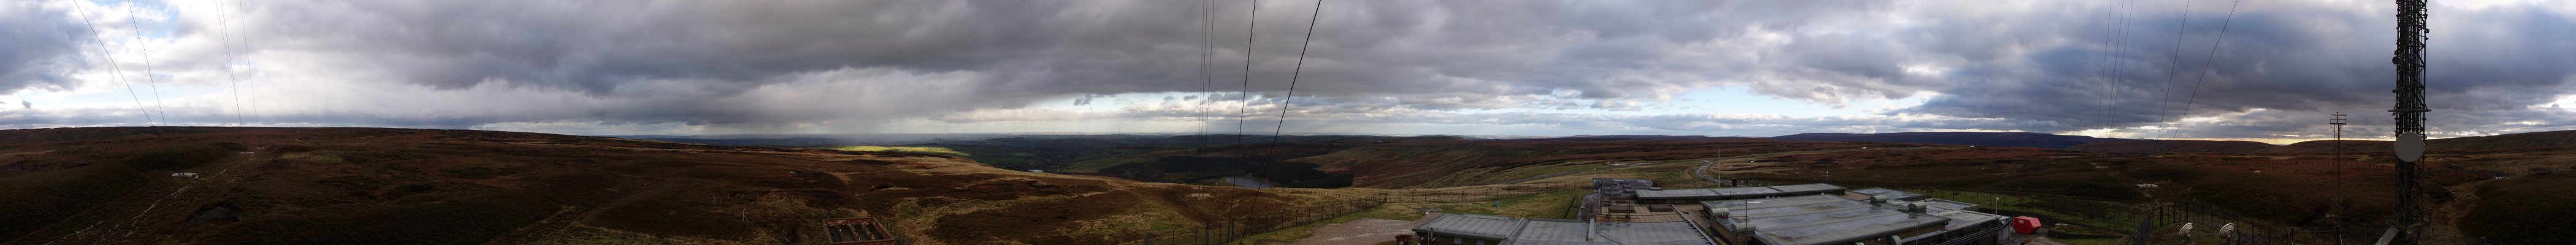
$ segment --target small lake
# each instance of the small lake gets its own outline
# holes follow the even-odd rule
[[[1276,187],[1275,185],[1256,178],[1233,176],[1228,177],[1224,177],[1223,180],[1229,183],[1246,188],[1256,189]]]

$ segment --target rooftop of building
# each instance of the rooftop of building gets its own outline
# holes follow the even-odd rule
[[[1908,213],[1902,206],[1911,202],[1897,201],[1885,204],[1875,204],[1869,201],[1853,200],[1830,194],[1702,202],[1708,208],[1729,208],[1728,217],[1715,222],[1720,224],[1749,223],[1755,228],[1752,236],[1766,244],[1837,244],[1860,239],[1869,239],[1930,226],[1941,226],[1945,229],[1974,225],[1974,222],[1952,222],[1961,219],[1974,220],[1990,215],[1952,209],[1928,210],[1924,213]]]
[[[1946,218],[1951,220],[1945,230],[1956,230],[1976,225],[1982,222],[1997,222],[2007,217],[1999,215],[1969,211],[1977,205],[1941,199],[1929,199],[1924,201],[1916,202],[1928,206],[1927,214]]]
[[[1650,188],[1654,186],[1652,180],[1638,179],[1625,179],[1603,178],[1594,178],[1595,188],[1606,188],[1613,187],[1618,188],[1641,189]]]
[[[1414,228],[1413,230],[1491,239],[1506,239],[1521,230],[1521,225],[1525,224],[1525,219],[1519,218],[1472,214],[1442,214],[1427,222]]]
[[[1798,195],[1838,191],[1844,190],[1844,187],[1819,183],[1815,184],[1785,185],[1779,186],[1718,188],[1699,189],[1637,190],[1637,197],[1641,199],[1686,199],[1755,197],[1779,195]]]
[[[1902,191],[1884,188],[1868,188],[1864,189],[1849,190],[1850,192],[1857,193],[1869,196],[1885,196],[1891,199],[1912,201],[1916,200],[1920,200],[1929,196],[1922,194]]]
[[[1580,245],[1603,244],[1652,245],[1703,245],[1716,244],[1693,224],[1685,222],[1630,223],[1597,223],[1572,220],[1540,219],[1530,219],[1519,233],[1503,244],[1508,245]]]

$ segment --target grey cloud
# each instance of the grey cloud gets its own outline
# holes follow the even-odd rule
[[[82,45],[73,42],[87,40],[93,31],[77,22],[61,21],[76,19],[69,14],[67,9],[55,8],[40,2],[19,2],[11,4],[0,4],[0,94],[10,94],[30,90],[65,90],[79,83],[65,75],[86,68],[80,60]]]
[[[2297,2],[2250,5],[2229,22],[2224,15],[2201,8],[2184,31],[2177,59],[2175,29],[2181,13],[2173,9],[2146,12],[2133,22],[2126,45],[2110,46],[2114,41],[2069,30],[2045,35],[2084,39],[2089,46],[2036,47],[2043,50],[2026,56],[2030,67],[1998,67],[2006,73],[1982,73],[1943,93],[1975,96],[1941,100],[1907,111],[1958,116],[2027,119],[2058,122],[2058,126],[2036,127],[2029,130],[2059,131],[2108,126],[2119,127],[2154,125],[2183,117],[2247,111],[2256,108],[2307,113],[2338,109],[2385,108],[2392,104],[2394,72],[2387,61],[2393,46],[2394,23],[2378,12],[2350,11],[2350,6]],[[2564,32],[2529,32],[2575,28],[2564,15],[2527,8],[2497,7],[2475,10],[2437,9],[2430,57],[2431,104],[2439,109],[2478,111],[2509,111],[2550,100],[2569,89],[2571,71],[2546,67],[2576,67],[2576,59],[2551,54],[2576,52],[2576,46],[2546,44],[2573,37]],[[2211,56],[2210,42],[2218,36],[2221,22],[2228,24],[2223,45]],[[2079,30],[2112,27],[2108,22]],[[2109,64],[2099,59],[2107,54],[2114,60]]]
[[[355,108],[324,108],[272,115],[271,120],[455,127],[510,122],[585,120],[631,124],[675,123],[770,129],[805,122],[927,118],[963,121],[998,120],[1004,116],[939,116],[958,112],[1025,107],[1031,101],[1080,95],[1077,105],[1097,103],[1091,95],[1149,92],[1196,92],[1205,82],[1219,99],[1254,97],[1251,108],[1275,108],[1293,71],[1298,80],[1295,117],[1375,123],[1536,124],[1676,130],[1841,130],[1877,126],[1920,129],[2061,131],[2154,125],[2182,118],[2271,109],[2246,115],[2248,122],[2290,122],[2298,112],[2385,107],[2390,77],[2386,62],[2392,25],[2384,14],[2333,3],[2251,3],[2236,16],[2214,63],[2199,62],[2218,32],[2219,7],[2199,6],[2184,27],[2180,9],[2141,2],[2124,28],[2111,2],[2041,1],[2016,6],[1981,2],[1809,1],[1515,1],[1509,2],[1333,1],[1310,20],[1311,1],[1263,1],[1252,47],[1244,46],[1249,1],[1212,1],[1215,19],[1205,27],[1198,1],[654,1],[609,3],[577,1],[276,1],[251,1],[239,19],[249,57],[290,84],[320,80],[386,87],[421,86],[430,90],[381,89],[380,108],[451,109],[446,112],[377,112]],[[2563,14],[2528,8],[2498,7],[2478,10],[2442,9],[2435,22],[2433,89],[2436,110],[2456,111],[2489,129],[2550,114],[2519,109],[2571,90],[2565,67],[2576,67],[2576,45],[2556,45],[2571,33],[2529,31],[2576,29]],[[1899,98],[1925,91],[1949,95],[1880,117],[1937,116],[1937,120],[1756,117],[1713,112],[1664,116],[1608,116],[1545,112],[1562,109],[1636,110],[1690,91],[1742,85],[1757,94],[1828,104]],[[85,68],[60,34],[89,32],[66,24],[67,16],[22,4],[0,6],[0,16],[0,89],[56,89],[77,84],[57,75]],[[162,62],[178,69],[204,69],[229,59],[202,47]],[[212,15],[188,14],[174,34],[188,39],[215,36]],[[2186,134],[2210,136],[2304,130],[2281,127],[2198,127]],[[428,98],[441,94],[525,98],[495,89],[575,94],[547,100]],[[1203,109],[1055,118],[1194,117]],[[1315,20],[1314,42],[1299,72],[1296,54],[1308,21]],[[1201,37],[1211,37],[1213,68],[1202,74]],[[1196,94],[1180,97],[1190,103],[1219,103]],[[1910,71],[1916,66],[1943,70],[1938,75]]]

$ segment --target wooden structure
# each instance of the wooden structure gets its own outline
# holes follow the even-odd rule
[[[824,221],[827,238],[826,244],[835,245],[894,245],[899,243],[874,217],[862,217],[860,218],[826,219]]]

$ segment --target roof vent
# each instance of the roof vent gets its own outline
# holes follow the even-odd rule
[[[1886,204],[1889,198],[1883,195],[1875,195],[1871,197],[1871,203],[1876,204]]]

